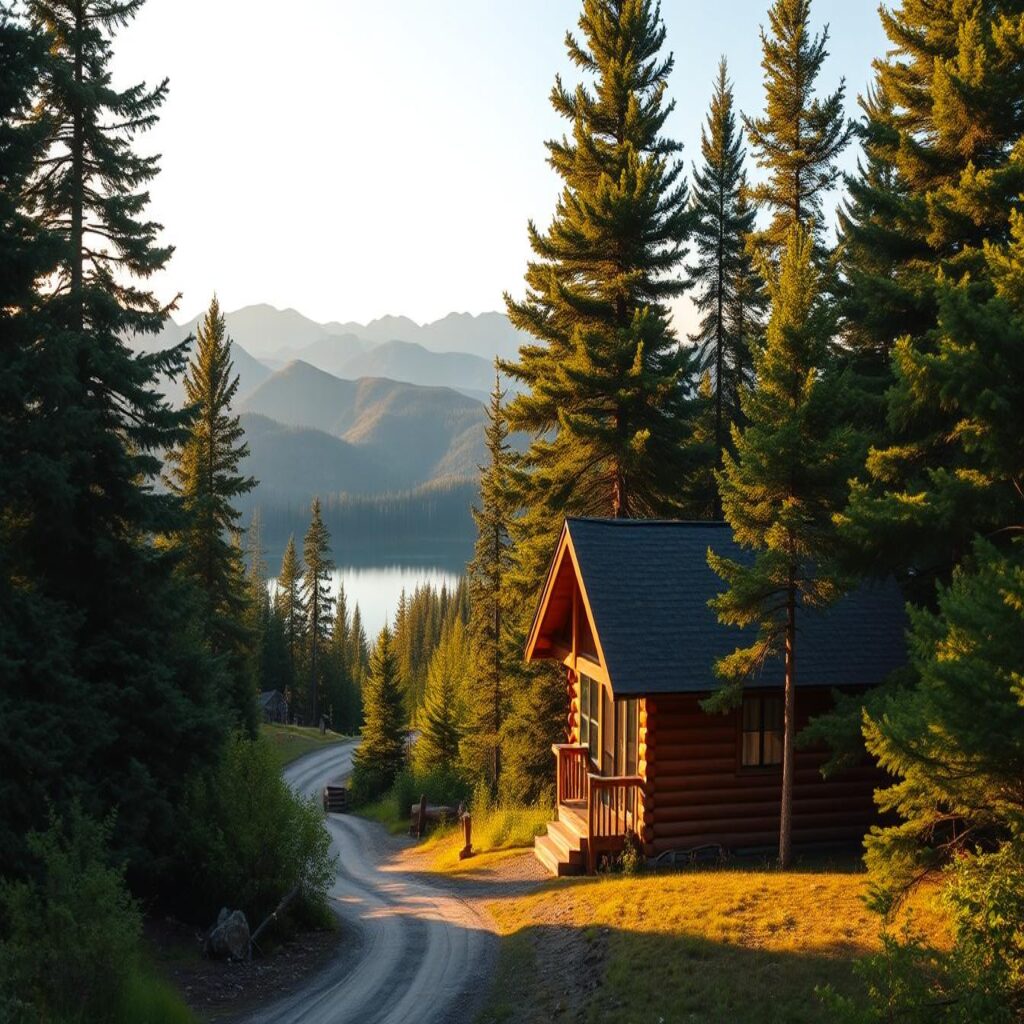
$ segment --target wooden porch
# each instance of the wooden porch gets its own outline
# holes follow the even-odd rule
[[[589,748],[583,744],[555,744],[552,748],[556,761],[557,818],[548,825],[548,834],[535,839],[535,855],[556,876],[595,872],[602,856],[618,854],[622,849],[628,832],[638,832],[642,817],[642,788],[645,781],[638,775],[602,775],[593,771]]]

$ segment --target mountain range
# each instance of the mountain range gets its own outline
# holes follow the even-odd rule
[[[407,383],[451,387],[477,399],[485,399],[494,384],[494,358],[513,358],[525,337],[515,329],[503,314],[493,312],[476,315],[455,312],[433,323],[420,325],[404,316],[384,316],[365,325],[353,322],[320,324],[291,309],[280,310],[268,305],[253,305],[225,314],[227,332],[232,339],[234,360],[240,379],[239,398],[243,398],[272,374],[297,358],[332,375],[352,380],[362,377],[384,377]],[[196,331],[199,316],[181,324],[169,319],[159,335],[135,337],[132,346],[147,352],[178,344]],[[169,382],[168,395],[176,402],[183,398],[182,388]]]
[[[358,501],[338,529],[349,529],[360,515],[369,515],[380,531],[417,529],[433,516],[431,530],[469,534],[473,528],[468,509],[485,456],[483,404],[494,384],[494,358],[514,356],[522,339],[502,313],[454,314],[422,326],[405,317],[389,316],[368,323],[318,323],[294,311],[259,304],[224,314],[239,384],[233,405],[240,414],[250,453],[241,468],[260,482],[241,504],[244,516],[259,506],[278,540],[302,529],[312,495],[335,501],[335,515],[342,515],[337,500]],[[196,331],[199,317],[180,324],[168,319],[160,335],[134,338],[129,344],[143,352],[179,344]],[[184,400],[183,384],[165,380],[165,392],[176,405]],[[363,535],[375,528],[362,522]]]

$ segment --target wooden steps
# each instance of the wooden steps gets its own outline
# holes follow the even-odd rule
[[[582,817],[574,808],[559,805],[559,818],[548,823],[546,835],[536,837],[534,846],[535,856],[555,877],[583,874],[585,870],[586,826]]]

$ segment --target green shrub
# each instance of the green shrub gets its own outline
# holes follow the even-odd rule
[[[622,873],[628,876],[634,876],[642,873],[646,865],[646,859],[644,855],[642,845],[636,832],[630,830],[626,835],[623,851],[620,858]]]
[[[354,768],[349,787],[349,802],[354,807],[362,807],[379,799],[387,793],[393,783],[386,772],[374,768],[366,763],[357,763]]]
[[[166,982],[146,970],[139,970],[129,978],[122,995],[117,1019],[119,1024],[196,1024],[196,1018],[175,990]]]
[[[60,1020],[97,1022],[112,1020],[137,965],[141,922],[140,911],[125,887],[123,870],[110,865],[109,848],[112,822],[96,823],[74,806],[64,822],[52,815],[48,831],[30,835],[26,843],[39,868],[36,880],[5,884],[0,890],[0,907],[5,924],[5,937],[0,949],[0,1020],[19,1022]]]
[[[390,799],[394,801],[395,810],[399,820],[408,818],[411,806],[419,801],[424,794],[429,804],[457,806],[468,801],[470,794],[470,788],[456,772],[439,769],[424,771],[416,771],[407,768],[398,773],[390,792]]]
[[[194,779],[187,795],[185,820],[187,824],[178,852],[179,869],[184,873],[182,891],[192,893],[192,906],[188,908],[202,922],[212,921],[221,905],[243,911],[254,929],[293,887],[300,886],[299,913],[321,921],[327,909],[327,891],[335,872],[321,807],[315,798],[306,801],[296,796],[280,777],[278,755],[263,738],[252,740],[240,735],[230,741],[218,771],[211,780]]]

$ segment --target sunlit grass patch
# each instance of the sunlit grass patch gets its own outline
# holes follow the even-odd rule
[[[543,833],[552,813],[550,809],[518,805],[498,805],[471,811],[473,857],[461,862],[457,856],[464,843],[461,823],[456,823],[436,830],[425,839],[421,848],[434,854],[430,863],[432,870],[443,871],[478,868],[510,854],[532,846],[535,837]]]
[[[503,935],[499,972],[485,1020],[527,1021],[565,1012],[587,1021],[690,1021],[756,1024],[779,1021],[824,1022],[828,1018],[814,990],[827,984],[844,993],[854,993],[852,966],[863,954],[879,948],[880,920],[864,904],[868,878],[859,870],[789,872],[728,868],[560,882],[531,895],[489,905]],[[909,907],[916,928],[937,945],[948,942],[943,916],[931,892],[922,892]]]

